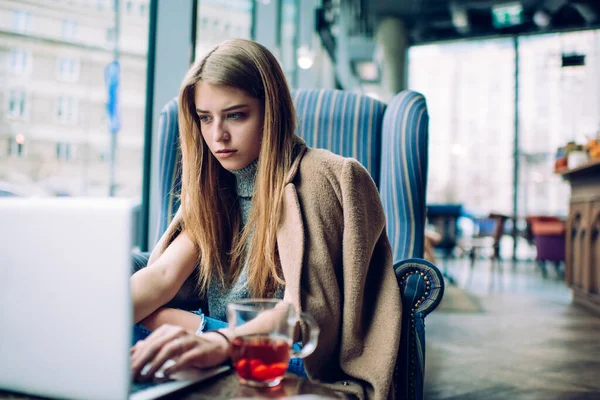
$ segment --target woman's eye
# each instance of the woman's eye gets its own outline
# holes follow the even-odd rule
[[[237,120],[242,119],[244,115],[241,113],[229,113],[227,117],[228,119]]]
[[[201,115],[203,116],[199,116],[199,118],[200,122],[205,123],[209,122],[210,121],[210,117],[206,115]]]

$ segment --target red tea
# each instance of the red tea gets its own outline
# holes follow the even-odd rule
[[[250,335],[252,336],[238,337],[232,341],[231,350],[231,355],[232,361],[239,376],[244,379],[259,382],[267,382],[280,381],[287,369],[290,357],[290,344],[288,340],[280,337],[264,335]]]

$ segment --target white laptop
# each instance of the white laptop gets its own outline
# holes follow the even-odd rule
[[[185,380],[162,383],[131,394],[130,351],[132,328],[132,306],[129,287],[133,230],[133,204],[123,199],[61,198],[1,198],[0,203],[0,389],[50,397],[78,399],[153,399],[179,390],[229,370],[227,366],[184,374]]]

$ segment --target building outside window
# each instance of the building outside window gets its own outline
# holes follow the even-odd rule
[[[114,28],[115,27],[111,27],[106,29],[106,41],[111,44],[112,44],[115,42],[116,38],[116,32]]]
[[[70,161],[74,159],[75,155],[74,147],[71,143],[61,142],[57,142],[56,145],[56,156],[57,160],[62,161]]]
[[[18,33],[27,34],[31,32],[32,18],[31,13],[19,10],[15,10],[12,15],[13,21],[13,31]]]
[[[221,42],[228,39],[239,38],[251,39],[252,31],[253,0],[198,0],[198,19],[196,37],[196,49],[195,54],[197,59],[202,57],[215,46]]]
[[[7,113],[9,117],[14,118],[21,119],[25,117],[27,109],[26,108],[26,102],[27,98],[25,90],[21,89],[10,89],[8,94],[8,98]]]
[[[10,53],[9,60],[9,70],[14,73],[19,74],[25,74],[31,72],[31,52],[26,50],[18,49],[12,49]]]
[[[66,96],[59,96],[57,103],[56,115],[58,120],[62,123],[76,123],[78,119],[78,104],[77,100],[72,97]]]
[[[26,155],[25,150],[25,136],[22,134],[18,134],[14,137],[7,137],[8,142],[7,145],[8,152],[8,156],[16,158],[21,158]]]
[[[62,39],[66,41],[74,41],[76,40],[77,32],[77,22],[73,20],[63,20],[62,25]]]
[[[57,66],[57,76],[59,80],[66,82],[76,82],[79,78],[80,63],[79,60],[67,57],[62,57],[58,59]]]
[[[139,200],[142,190],[147,53],[149,20],[147,14],[141,17],[139,9],[143,3],[147,8],[150,0],[134,0],[132,14],[127,13],[125,0],[120,0],[124,10],[120,17],[121,115],[122,123],[117,139],[114,181],[111,182],[107,163],[98,158],[98,149],[108,152],[111,147],[105,119],[107,95],[104,73],[107,62],[113,58],[113,48],[102,39],[107,27],[114,27],[115,21],[111,0],[37,1],[21,2],[35,5],[35,12],[6,11],[10,32],[0,32],[0,43],[6,43],[4,67],[8,80],[1,93],[0,132],[0,181],[12,184],[38,188],[49,195],[66,194],[70,196],[108,196],[110,186],[115,188],[115,195]],[[15,142],[15,135],[22,133],[28,138],[20,144]],[[27,73],[27,79],[16,76],[20,71]],[[64,135],[61,139],[57,149],[57,134]],[[61,160],[74,160],[76,150],[76,162],[61,162]]]

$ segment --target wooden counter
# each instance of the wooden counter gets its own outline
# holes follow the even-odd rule
[[[570,209],[567,223],[566,242],[566,263],[565,278],[568,285],[573,289],[574,303],[590,310],[600,315],[600,178],[600,160],[596,159],[574,169],[560,172],[563,177],[570,183],[571,189]]]

